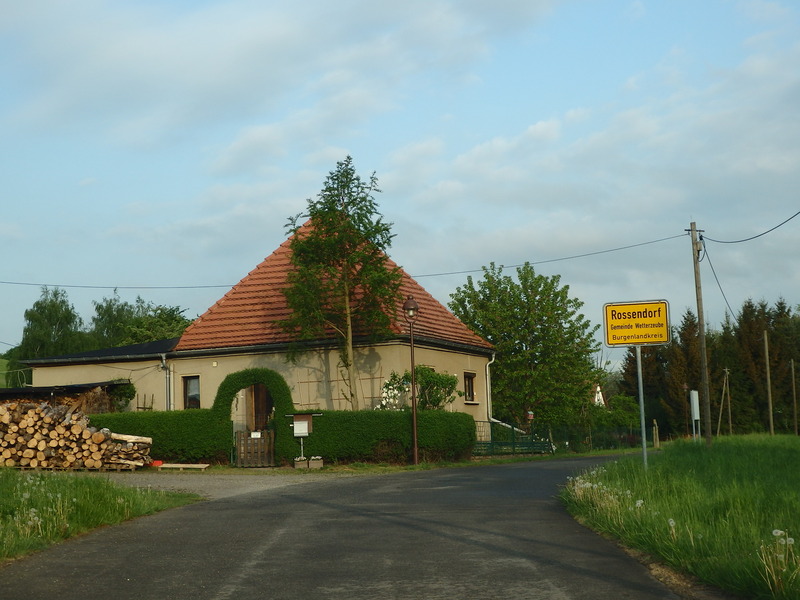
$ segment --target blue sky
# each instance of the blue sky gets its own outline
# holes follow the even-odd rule
[[[796,3],[756,1],[433,0],[386,3],[357,1],[285,3],[253,1],[174,2],[89,0],[66,3],[0,1],[0,192],[2,196],[0,291],[0,349],[20,342],[26,310],[40,297],[41,285],[62,286],[85,321],[92,317],[92,301],[113,295],[184,307],[191,318],[202,313],[284,240],[287,218],[302,211],[337,162],[350,153],[361,175],[378,174],[380,212],[395,226],[391,256],[442,302],[485,264],[518,265],[530,260],[541,275],[559,275],[594,323],[601,324],[604,303],[666,298],[675,324],[695,303],[691,248],[686,231],[693,220],[712,240],[737,241],[766,231],[800,211],[800,17]],[[708,243],[708,258],[701,265],[707,323],[718,326],[729,302],[735,312],[747,298],[800,303],[800,216],[767,235],[739,244]],[[570,260],[559,259],[663,239],[657,243]],[[624,351],[605,350],[612,361]]]

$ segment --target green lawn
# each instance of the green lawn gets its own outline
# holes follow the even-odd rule
[[[186,504],[198,500],[197,496],[126,487],[98,478],[82,476],[70,473],[19,471],[9,468],[0,468],[0,561],[39,550],[65,539],[104,525],[114,524],[139,516]]]
[[[794,537],[800,533],[800,437],[753,435],[715,439],[710,449],[702,442],[677,442],[650,457],[646,472],[641,457],[627,457],[569,480],[561,498],[577,518],[596,531],[615,537],[628,546],[650,553],[676,569],[692,574],[711,584],[747,598],[800,598],[800,554],[795,554]]]

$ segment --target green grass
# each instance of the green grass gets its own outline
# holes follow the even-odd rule
[[[198,496],[124,487],[102,479],[66,473],[20,471],[0,467],[0,561],[24,555],[41,549],[68,538],[101,526],[115,524],[139,516],[186,504],[196,500]]]
[[[594,530],[618,539],[626,545],[652,554],[667,564],[720,588],[748,598],[800,598],[800,556],[795,555],[792,536],[800,534],[800,437],[753,435],[716,439],[708,449],[703,442],[677,442],[649,458],[649,467],[645,472],[641,458],[627,457],[569,480],[561,496],[571,513]]]

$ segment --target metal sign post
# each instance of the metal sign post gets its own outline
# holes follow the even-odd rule
[[[604,306],[604,328],[606,345],[611,347],[622,346],[634,346],[636,354],[642,446],[643,464],[647,470],[647,437],[646,433],[644,399],[641,353],[641,346],[650,345],[660,345],[670,343],[671,331],[669,323],[669,306],[665,300],[652,301],[616,303],[609,303]]]

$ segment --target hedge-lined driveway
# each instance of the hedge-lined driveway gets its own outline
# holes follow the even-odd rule
[[[190,505],[94,532],[0,568],[0,596],[3,600],[112,598],[116,600],[169,599],[299,600],[388,598],[403,599],[513,598],[572,599],[663,599],[678,598],[617,547],[574,522],[555,497],[559,485],[576,470],[592,463],[582,458],[341,478],[320,475],[286,476],[286,486],[270,476],[244,475],[250,483],[235,493],[216,495],[218,499]],[[185,474],[197,482],[214,475]],[[262,488],[250,489],[259,478],[264,480]]]

